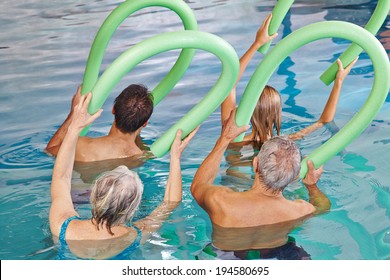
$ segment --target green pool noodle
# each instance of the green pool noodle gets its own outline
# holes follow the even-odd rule
[[[272,12],[272,18],[269,27],[269,35],[275,34],[278,30],[282,22],[290,8],[294,2],[294,0],[278,0]],[[267,53],[270,47],[272,41],[271,41],[261,46],[258,50],[259,52],[265,54]]]
[[[365,27],[371,34],[375,35],[378,31],[386,19],[389,13],[390,9],[390,0],[379,0],[375,9],[375,10],[370,19]],[[341,54],[339,58],[345,67],[346,67],[361,53],[363,49],[359,45],[352,43],[350,47],[349,47]],[[338,70],[338,66],[336,62],[335,62],[320,76],[320,80],[325,83],[324,84],[328,85],[332,83],[336,76]]]
[[[248,124],[255,108],[256,102],[259,98],[265,86],[272,74],[284,59],[297,49],[309,43],[320,39],[333,37],[342,38],[354,42],[367,52],[373,64],[374,70],[374,82],[369,96],[362,107],[348,123],[337,133],[321,146],[312,152],[308,157],[303,160],[300,173],[301,178],[305,177],[307,170],[306,160],[312,160],[316,168],[322,165],[337,154],[362,133],[365,128],[369,125],[385,101],[390,87],[390,68],[387,54],[381,43],[368,31],[363,28],[351,23],[338,21],[330,21],[311,24],[295,31],[279,42],[264,58],[258,66],[251,78],[244,92],[238,107],[236,115],[236,124],[240,126]],[[242,141],[244,134],[242,134],[234,140],[237,141]]]
[[[220,59],[222,66],[221,75],[209,93],[180,120],[166,131],[162,136],[151,145],[150,149],[156,157],[161,157],[169,150],[178,129],[183,130],[182,139],[186,136],[207,118],[210,114],[216,110],[227,96],[233,87],[238,76],[239,68],[239,61],[236,53],[233,47],[223,39],[215,35],[209,33],[189,30],[184,31],[170,32],[154,36],[143,41],[133,46],[120,55],[104,72],[98,80],[92,90],[94,98],[92,98],[89,106],[92,114],[98,111],[102,106],[112,90],[121,79],[136,66],[143,61],[157,54],[175,49],[200,49],[214,54]]]
[[[155,6],[167,8],[175,12],[181,19],[186,30],[198,30],[196,17],[190,7],[184,1],[180,0],[129,0],[124,2],[114,9],[105,20],[97,33],[90,50],[84,74],[82,89],[81,94],[85,94],[91,91],[98,79],[101,65],[108,44],[112,36],[121,23],[132,14],[141,9]],[[154,100],[154,104],[160,102],[164,97],[177,83],[185,73],[191,62],[195,52],[193,49],[184,49],[180,54],[175,64],[167,75],[156,87],[153,91]],[[79,134],[82,136],[86,135],[90,126],[88,126]],[[90,106],[88,109],[89,113],[95,112]],[[92,100],[97,99],[94,94]]]

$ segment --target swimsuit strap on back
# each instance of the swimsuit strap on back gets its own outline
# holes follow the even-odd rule
[[[112,259],[128,259],[130,254],[140,245],[141,237],[142,237],[142,233],[140,229],[134,225],[131,226],[137,231],[137,236],[133,243],[117,255],[111,258]]]
[[[62,224],[59,236],[59,242],[65,244],[66,244],[65,236],[67,228],[70,222],[71,221],[75,219],[81,220],[81,218],[77,216],[72,216],[70,217],[64,221],[64,223]]]

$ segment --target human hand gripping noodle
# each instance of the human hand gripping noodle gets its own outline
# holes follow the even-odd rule
[[[137,174],[124,166],[120,166],[111,171],[103,173],[93,184],[90,198],[92,215],[91,219],[81,219],[73,204],[70,192],[72,174],[77,140],[81,130],[100,116],[102,109],[91,116],[87,110],[91,97],[91,93],[81,97],[73,112],[69,125],[56,159],[53,171],[51,190],[51,204],[49,217],[50,229],[54,239],[59,243],[59,251],[58,258],[63,259],[73,258],[100,259],[126,259],[140,243],[146,240],[149,234],[154,230],[158,230],[162,223],[177,206],[181,202],[182,182],[180,164],[181,155],[197,131],[193,131],[184,141],[179,140],[182,132],[178,131],[172,147],[170,172],[165,192],[163,203],[159,206],[148,216],[128,226],[140,204],[143,191],[143,185]]]

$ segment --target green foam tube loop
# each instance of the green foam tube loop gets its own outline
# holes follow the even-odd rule
[[[375,35],[378,31],[384,22],[390,10],[390,0],[379,0],[376,7],[374,12],[365,27],[371,34]],[[345,68],[361,53],[363,49],[356,44],[352,43],[339,57]],[[336,62],[335,62],[320,76],[320,80],[326,85],[330,85],[334,80],[336,76],[338,70],[338,66]]]
[[[272,18],[270,23],[268,33],[269,31],[269,35],[275,34],[278,30],[282,22],[290,8],[294,2],[294,0],[278,0],[272,12]],[[258,50],[259,52],[265,54],[267,53],[270,47],[272,41],[271,41],[261,46]]]
[[[239,68],[239,60],[233,47],[224,40],[217,36],[209,33],[189,30],[165,33],[151,37],[133,46],[119,56],[104,72],[96,83],[92,90],[93,96],[90,105],[92,112],[98,111],[102,106],[112,90],[121,79],[138,64],[154,55],[171,50],[184,48],[199,49],[215,54],[220,60],[222,64],[222,72],[217,82],[207,95],[181,119],[169,129],[151,145],[150,149],[156,157],[160,157],[166,154],[169,150],[178,129],[183,130],[182,139],[186,136],[207,118],[210,114],[216,110],[227,96],[233,87],[238,76]]]
[[[312,160],[316,168],[322,165],[343,149],[357,137],[362,133],[365,128],[369,125],[384,103],[390,87],[390,67],[387,54],[381,43],[368,31],[363,28],[351,23],[336,21],[329,21],[311,24],[295,31],[282,40],[266,55],[253,74],[244,92],[238,107],[236,115],[236,124],[240,126],[248,124],[254,110],[257,101],[270,77],[283,60],[295,50],[309,43],[320,39],[336,37],[345,39],[354,42],[367,52],[373,64],[374,70],[374,82],[369,96],[357,114],[337,133],[321,146],[312,152],[308,157],[303,160],[300,173],[301,179],[306,175],[307,169],[306,160]],[[234,141],[242,141],[244,134],[242,134]]]
[[[85,94],[91,91],[98,79],[101,65],[108,44],[112,36],[121,23],[132,14],[141,9],[154,6],[167,8],[175,12],[182,20],[185,30],[198,30],[197,21],[190,7],[182,0],[129,0],[124,2],[114,9],[105,20],[98,32],[91,47],[84,74],[82,90],[81,94]],[[152,92],[154,98],[154,104],[158,103],[176,84],[183,76],[191,62],[195,52],[193,49],[184,49],[180,54],[175,64],[167,75],[156,87]],[[88,125],[79,135],[85,136],[89,129]],[[88,110],[91,114],[96,111],[90,106]],[[95,98],[93,95],[92,100]]]

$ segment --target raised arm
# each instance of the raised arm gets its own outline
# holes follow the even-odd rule
[[[250,47],[246,52],[240,59],[240,69],[238,78],[234,87],[228,96],[221,105],[221,120],[222,124],[228,119],[230,112],[236,108],[236,86],[238,82],[241,78],[246,68],[253,56],[261,46],[267,43],[276,37],[278,34],[276,33],[270,36],[268,35],[268,31],[269,25],[273,14],[269,14],[260,27],[257,32],[255,40]]]
[[[337,62],[339,69],[337,73],[335,81],[329,97],[327,102],[321,115],[318,121],[311,125],[303,129],[296,133],[289,135],[289,138],[293,140],[298,140],[304,137],[322,127],[329,122],[333,121],[335,115],[339,97],[342,85],[344,80],[356,62],[358,58],[356,58],[351,64],[344,69],[341,61],[338,58]]]
[[[54,156],[56,156],[68,130],[68,128],[71,122],[74,111],[74,107],[79,103],[81,96],[81,86],[79,86],[77,90],[72,99],[71,108],[70,112],[64,122],[58,129],[52,137],[48,143],[45,149],[47,152]]]
[[[215,179],[219,169],[224,153],[230,142],[234,139],[239,135],[249,129],[249,125],[237,127],[235,123],[235,110],[233,110],[228,118],[222,127],[221,135],[217,141],[213,149],[208,156],[207,156],[198,169],[194,177],[191,187],[191,192],[193,196],[200,206],[205,207],[205,201],[206,197],[213,189],[213,183]]]
[[[331,206],[331,203],[326,195],[317,187],[317,183],[323,171],[323,167],[315,169],[313,162],[311,160],[307,160],[308,171],[305,177],[302,181],[308,191],[309,195],[309,201],[316,209],[315,214],[320,214],[325,212],[329,210]]]
[[[173,210],[178,206],[182,199],[182,185],[181,162],[181,155],[191,140],[195,135],[199,128],[198,127],[188,135],[185,139],[181,140],[182,133],[181,129],[177,131],[175,139],[171,147],[170,156],[170,169],[165,191],[163,202],[151,212],[151,214],[135,223],[138,228],[140,228],[143,234],[142,242],[145,242],[151,233],[158,230],[162,225],[163,222],[168,219]]]
[[[88,114],[87,109],[92,96],[90,92],[88,95],[85,95],[80,98],[78,103],[74,108],[73,113],[66,131],[55,162],[52,176],[51,193],[51,205],[49,219],[51,232],[55,235],[58,236],[62,222],[69,217],[77,214],[74,208],[70,193],[71,189],[71,180],[77,142],[79,134],[83,128],[91,123],[100,116],[102,109],[92,116]]]

